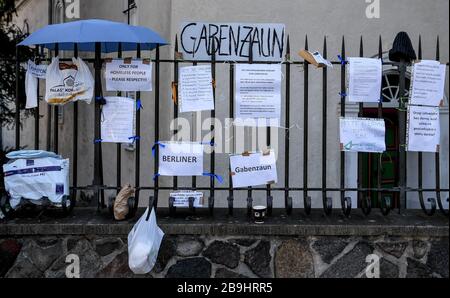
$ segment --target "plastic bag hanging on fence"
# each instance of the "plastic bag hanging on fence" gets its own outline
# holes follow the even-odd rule
[[[113,209],[114,211],[114,218],[117,220],[124,220],[129,212],[128,201],[129,198],[134,195],[135,191],[135,190],[130,184],[126,184],[120,191],[117,195],[115,200]]]
[[[47,69],[46,80],[46,94],[45,99],[49,104],[60,105],[80,100],[90,103],[93,97],[94,89],[94,79],[87,64],[80,58],[72,58],[73,63],[77,69],[69,68],[61,70],[60,68],[59,57],[51,59],[53,60]]]
[[[47,67],[46,65],[36,65],[33,61],[29,60],[27,64],[27,70],[25,80],[26,104],[26,109],[30,109],[38,107],[38,96],[37,91],[38,83],[38,79],[45,79]]]
[[[146,211],[141,217],[130,232],[128,236],[128,243],[129,265],[131,271],[136,274],[146,274],[151,271],[156,263],[157,258],[162,239],[164,235],[163,231],[157,226],[156,218],[154,208],[150,211],[148,207]],[[149,219],[147,221],[146,219],[149,212],[151,212]]]

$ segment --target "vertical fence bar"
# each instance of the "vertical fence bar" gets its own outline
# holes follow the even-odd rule
[[[248,209],[249,207],[251,208],[253,204],[252,189],[252,187],[248,187],[247,190],[247,205]],[[249,59],[248,63],[251,64],[253,63],[253,41],[251,40],[249,44]],[[252,137],[251,135],[252,131],[251,129],[245,128],[246,130],[250,132],[250,138]]]
[[[101,43],[97,42],[95,45],[95,59],[94,63],[95,75],[95,97],[94,120],[94,140],[95,138],[94,147],[94,179],[93,183],[94,189],[94,196],[97,201],[97,211],[100,211],[100,208],[104,206],[104,202],[100,201],[100,194],[99,187],[101,183],[101,149],[99,140],[101,135],[100,127],[101,115],[101,110],[99,98],[101,97],[101,74],[100,74],[102,65],[101,64]]]
[[[76,200],[76,196],[77,192],[76,188],[78,185],[78,101],[74,101],[73,112],[73,128],[72,151],[72,164],[72,175],[73,187],[72,196],[74,203]],[[74,57],[78,59],[78,45],[76,42],[74,45]]]
[[[229,115],[230,119],[234,119],[234,64],[230,62],[229,67]],[[232,176],[229,176],[228,195],[228,212],[230,216],[233,214],[234,192],[232,182]],[[231,127],[229,128],[231,133],[231,153],[235,153],[235,130],[234,125],[235,124],[231,123]],[[251,210],[247,209],[247,215],[250,216]],[[230,172],[231,170],[231,164],[230,166]]]
[[[160,50],[158,45],[155,51],[155,115],[155,137],[154,135],[155,141],[155,145],[159,140],[159,107],[160,85]],[[155,175],[154,186],[154,205],[155,211],[158,205],[159,189],[159,177]],[[155,173],[159,173],[159,158],[158,160],[159,152],[159,146],[155,146],[155,154],[154,163]]]
[[[345,60],[346,62],[345,45],[345,39],[343,35],[342,39],[342,43],[341,56],[343,61],[344,61],[341,65],[341,117],[344,118],[346,113],[345,108],[346,110],[346,102],[345,104],[346,98],[346,65]],[[340,194],[341,202],[343,202],[345,198],[345,164],[346,160],[344,151],[340,151],[340,187],[341,189]],[[329,212],[331,213],[331,209]]]
[[[308,202],[310,201],[310,197],[308,195],[308,135],[309,123],[308,116],[309,108],[308,104],[309,98],[309,63],[305,58],[303,65],[304,71],[304,109],[303,136],[303,193],[304,205],[306,214],[310,214],[310,208],[308,208]],[[308,37],[306,34],[305,39],[305,50],[308,51]]]
[[[197,136],[196,129],[197,129],[196,124],[197,126],[196,118],[194,121],[194,116],[198,115],[195,113],[197,112],[192,112],[192,119],[191,132],[191,136],[193,140],[197,140],[197,138],[201,138],[201,134],[200,136]],[[191,186],[194,191],[197,187],[197,178],[196,176],[192,176],[191,182]],[[193,66],[197,66],[197,62],[195,60],[192,64]]]
[[[138,103],[141,99],[141,92],[137,90],[136,95],[136,105],[137,109],[136,110],[135,139],[134,139],[136,151],[135,152],[135,189],[136,187],[134,206],[134,211],[136,211],[138,207],[139,202],[140,186],[140,161],[141,143],[140,139],[141,133],[141,111],[139,107],[138,107]],[[139,42],[137,45],[136,55],[137,59],[141,59],[141,45]]]
[[[117,142],[116,147],[116,185],[117,189],[116,193],[117,195],[120,191],[121,186],[122,187],[121,165],[122,157],[122,144]],[[118,59],[122,59],[122,43],[118,43],[118,51],[117,55]],[[120,92],[117,92],[117,96],[122,96],[122,92],[118,91]]]
[[[15,67],[15,74],[16,78],[15,85],[15,148],[16,150],[20,150],[20,106],[19,91],[20,87],[19,83],[20,79],[20,62],[19,51],[19,47],[16,47],[16,52],[15,56],[16,60]]]
[[[34,110],[34,146],[35,150],[39,150],[39,113],[40,103],[39,99],[40,89],[40,81],[38,78],[37,83],[37,88],[36,92],[37,96],[37,105],[35,109]],[[36,61],[37,64],[40,64],[40,47],[36,45],[35,54],[38,57]]]
[[[435,157],[435,175],[436,185],[437,193],[436,191],[437,199],[437,200],[439,208],[444,215],[448,216],[448,210],[445,210],[443,204],[442,205],[441,188],[441,183],[440,178],[441,180],[440,165],[440,150],[436,152]],[[439,36],[437,36],[436,45],[436,61],[440,61],[440,43]]]
[[[399,107],[398,111],[399,129],[399,144],[400,144],[398,148],[399,162],[398,174],[399,178],[398,189],[399,187],[399,200],[398,213],[400,214],[402,209],[406,209],[406,186],[407,154],[405,149],[406,143],[406,110],[407,98],[405,98],[405,82],[406,78],[407,62],[401,58],[398,66],[399,70]]]
[[[328,105],[327,96],[327,83],[328,71],[325,65],[322,70],[322,131],[322,201],[324,206],[331,204],[331,198],[327,197],[327,190],[326,192],[327,184],[327,109]],[[327,59],[327,40],[325,35],[323,45],[323,55],[324,59]]]
[[[178,119],[178,107],[179,97],[178,93],[179,87],[178,89],[179,77],[179,63],[177,57],[178,49],[179,51],[178,44],[178,39],[176,34],[175,39],[174,61],[173,66],[174,75],[174,79],[175,97],[176,95],[175,101],[173,104],[173,114],[174,119]],[[178,178],[177,176],[173,176],[173,188],[174,190],[178,190]],[[177,122],[173,135],[176,136],[178,133],[178,124]]]
[[[212,150],[210,158],[210,173],[215,174],[215,160],[216,156],[215,147],[215,120],[216,114],[214,108],[210,113],[210,117],[212,122],[210,127],[211,137],[211,144]],[[211,64],[212,78],[213,82],[211,82],[213,85],[213,96],[214,106],[216,106],[216,49],[216,45],[214,37],[212,40]],[[210,191],[209,204],[210,210],[214,208],[215,186],[215,177],[211,175],[210,182]]]
[[[289,182],[290,166],[290,105],[290,78],[291,74],[290,49],[290,38],[288,34],[287,40],[286,59],[285,79],[286,77],[285,86],[285,147],[285,173],[284,171],[285,179],[284,183],[285,189],[284,188],[285,209],[287,214],[290,215],[292,212],[292,199],[289,195],[290,181]]]
[[[357,188],[360,189],[362,188],[362,183],[364,175],[363,167],[363,163],[364,153],[359,152],[357,153],[358,161],[358,173]],[[357,194],[358,199],[358,203],[362,206],[364,205],[364,201],[366,197],[367,194],[364,192],[358,191]],[[360,39],[359,52],[359,56],[362,57],[364,56],[363,42],[363,38],[361,35]],[[358,117],[362,118],[364,115],[364,106],[362,102],[359,102],[359,108]],[[367,154],[369,159],[370,161],[370,154]],[[363,207],[363,213],[365,213]],[[369,184],[370,186],[370,181]]]
[[[47,151],[51,151],[51,133],[52,115],[52,106],[49,104],[47,104],[47,114],[46,133],[46,149]],[[50,60],[50,62],[52,58],[52,54],[51,50],[48,51]],[[55,43],[55,47],[56,49],[56,45]]]
[[[377,201],[380,205],[383,214],[388,215],[390,211],[391,205],[391,201],[386,202],[387,198],[382,200],[382,191],[377,191]],[[377,156],[378,163],[377,172],[377,189],[381,189],[382,184],[381,183],[382,176],[381,172],[382,166],[382,159],[383,153],[379,153]],[[377,115],[379,119],[383,119],[383,94],[381,89],[380,94],[380,98],[377,109]],[[378,58],[382,60],[382,40],[380,34],[379,41]],[[366,206],[367,209],[370,214],[371,205]],[[369,200],[364,200],[369,204],[371,203],[370,197]]]
[[[53,120],[53,148],[54,153],[58,154],[59,150],[58,151],[59,147],[58,140],[59,135],[58,130],[59,132],[59,106],[57,105],[56,104],[53,108],[54,119]],[[55,44],[55,55],[56,57],[59,56],[59,44]]]

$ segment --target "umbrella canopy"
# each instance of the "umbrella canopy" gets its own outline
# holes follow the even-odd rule
[[[28,46],[39,45],[51,50],[55,50],[55,44],[58,44],[59,50],[74,50],[74,43],[78,43],[78,51],[95,51],[95,42],[101,42],[101,49],[103,53],[118,52],[118,43],[122,43],[122,51],[131,51],[137,49],[137,44],[140,44],[142,50],[152,50],[159,45],[166,45],[167,43],[159,34],[147,28],[139,26],[133,26],[122,23],[114,22],[106,20],[90,19],[92,20],[83,20],[53,25],[49,25],[33,33],[20,43],[19,46]]]

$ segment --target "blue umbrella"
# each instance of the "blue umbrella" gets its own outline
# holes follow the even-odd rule
[[[78,43],[78,50],[95,52],[95,43],[101,43],[101,51],[104,53],[118,52],[118,43],[122,43],[122,51],[130,51],[137,50],[137,44],[140,44],[141,50],[153,50],[159,45],[167,45],[168,43],[157,33],[147,28],[139,26],[133,26],[122,23],[114,22],[106,20],[93,19],[89,20],[83,20],[60,24],[50,25],[38,30],[17,45],[22,46],[28,46],[39,45],[51,50],[55,50],[55,44],[58,44],[59,50],[74,50],[74,43]]]

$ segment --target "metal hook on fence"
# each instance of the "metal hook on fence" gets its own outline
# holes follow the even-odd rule
[[[419,192],[419,199],[421,207],[423,211],[426,215],[430,216],[434,215],[437,206],[436,205],[436,199],[432,198],[428,198],[427,202],[428,201],[431,205],[431,207],[432,208],[428,209],[427,208],[424,201],[423,193],[421,192]]]
[[[380,205],[380,209],[383,215],[386,216],[389,214],[392,208],[392,205],[391,198],[388,196],[384,197],[381,197],[380,200],[381,200]]]
[[[352,202],[350,197],[345,197],[341,199],[341,205],[343,213],[346,217],[349,217],[352,209]]]
[[[285,207],[287,215],[291,215],[292,214],[293,206],[293,202],[292,197],[289,196],[285,198]]]
[[[366,196],[365,192],[362,196],[361,209],[364,215],[368,216],[371,212],[372,208],[371,200],[370,196]]]
[[[323,207],[324,211],[327,216],[331,215],[332,211],[332,198],[330,197],[323,197],[322,202],[323,200]]]
[[[304,210],[307,215],[310,215],[311,211],[311,197],[305,195],[304,198]]]
[[[448,217],[449,215],[449,210],[445,210],[443,205],[442,202],[440,192],[437,192],[437,200],[439,208],[442,214]],[[449,198],[447,196],[447,202],[449,202]]]

